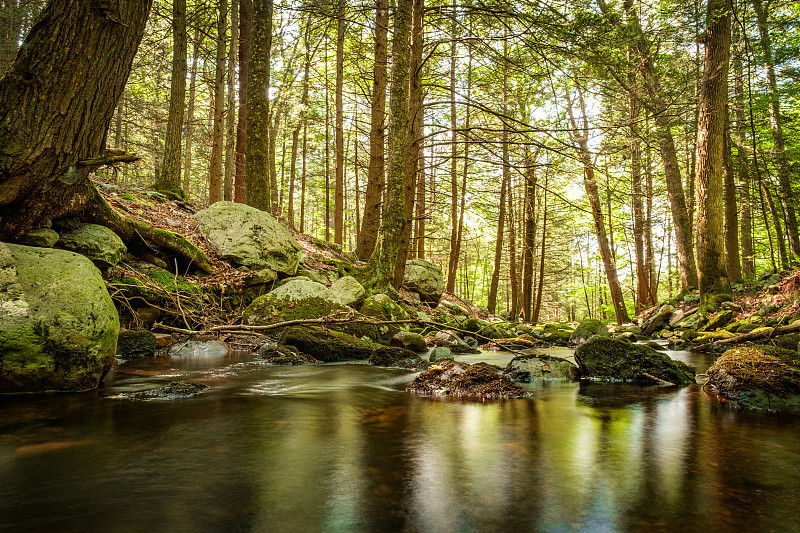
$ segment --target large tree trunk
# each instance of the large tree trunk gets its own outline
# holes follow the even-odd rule
[[[452,21],[450,52],[449,87],[450,95],[450,127],[451,131],[450,154],[450,185],[451,193],[450,216],[450,244],[446,290],[449,294],[455,291],[455,283],[460,254],[460,247],[458,243],[459,198],[458,189],[457,158],[457,129],[456,96],[457,20],[454,14]]]
[[[528,151],[526,155],[524,209],[524,237],[522,250],[523,260],[522,291],[522,312],[525,320],[530,322],[532,314],[533,268],[536,226],[535,209],[537,177],[534,165],[534,157]]]
[[[174,0],[172,16],[173,40],[173,52],[169,112],[165,140],[164,159],[160,181],[154,185],[155,189],[172,193],[180,197],[184,196],[181,186],[181,138],[184,120],[187,61],[186,0]]]
[[[736,164],[739,200],[739,215],[741,230],[742,274],[746,279],[754,276],[755,270],[752,230],[752,218],[750,194],[750,186],[751,180],[750,175],[749,150],[745,132],[747,127],[744,112],[744,87],[741,57],[737,54],[733,61],[735,93],[734,106],[734,112],[736,121],[734,142],[736,149]],[[733,28],[739,28],[735,24]]]
[[[405,210],[405,186],[406,178],[405,167],[406,161],[405,156],[408,114],[407,100],[408,94],[409,42],[412,13],[412,0],[398,0],[395,16],[392,50],[393,63],[390,94],[389,153],[389,172],[387,182],[387,200],[376,248],[367,266],[371,279],[367,284],[374,290],[379,291],[386,290],[393,281],[395,266],[400,246],[401,232],[408,222]]]
[[[727,82],[730,41],[730,0],[709,0],[702,85],[699,107],[698,129],[697,186],[697,197],[698,203],[696,236],[698,263],[698,277],[701,300],[701,309],[706,312],[714,312],[724,298],[730,298],[730,286],[725,263],[723,195],[723,153],[727,99]]]
[[[102,10],[96,3],[73,0],[52,0],[39,16],[14,62],[0,81],[0,240],[14,240],[27,230],[47,224],[47,220],[77,213],[87,200],[84,194],[89,173],[97,167],[88,161],[104,156],[106,133],[130,72],[132,61],[142,37],[151,1],[104,3]]]
[[[270,71],[270,55],[272,36],[272,24],[273,4],[272,0],[254,0],[253,4],[251,46],[249,62],[247,89],[246,134],[246,204],[269,213],[271,208],[270,189],[269,144],[270,116],[268,91]]]
[[[381,207],[385,177],[384,173],[385,139],[384,131],[387,78],[387,40],[389,17],[389,0],[376,0],[375,40],[370,135],[370,159],[365,196],[364,211],[355,254],[363,260],[372,256],[380,227]]]
[[[227,11],[228,7],[227,0],[218,0],[218,18],[215,68],[212,146],[209,173],[209,205],[222,200],[223,170],[223,143],[225,72],[225,58],[227,27]]]
[[[402,284],[411,240],[413,225],[413,218],[417,186],[417,176],[419,168],[419,158],[423,123],[421,71],[422,67],[423,25],[424,0],[412,0],[413,8],[411,38],[411,47],[409,63],[408,118],[405,159],[406,178],[405,189],[405,205],[406,223],[402,230],[401,239],[394,275],[394,284],[397,288]]]
[[[793,201],[794,196],[791,188],[788,159],[786,155],[779,96],[773,59],[771,38],[768,27],[768,8],[764,7],[761,0],[753,0],[753,6],[756,12],[765,72],[767,79],[767,94],[769,101],[769,110],[771,127],[774,144],[775,163],[779,181],[781,202],[786,219],[786,227],[789,239],[790,252],[795,256],[800,256],[800,239],[796,213]]]

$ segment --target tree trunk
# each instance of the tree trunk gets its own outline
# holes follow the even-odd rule
[[[458,241],[459,204],[457,164],[458,147],[457,139],[456,90],[457,28],[457,21],[454,13],[452,21],[450,52],[449,88],[450,92],[450,127],[451,131],[450,170],[451,199],[450,212],[450,247],[448,265],[448,273],[446,285],[446,291],[452,294],[455,289],[455,283],[460,253],[460,247]]]
[[[336,52],[335,108],[335,186],[334,209],[334,243],[343,244],[344,218],[344,145],[343,112],[343,86],[345,23],[345,0],[338,0],[338,6]]]
[[[227,28],[227,0],[219,0],[218,7],[218,19],[214,86],[214,103],[212,145],[209,173],[209,205],[222,200],[223,165],[223,132],[225,76],[225,59]]]
[[[186,0],[173,0],[172,22],[173,36],[173,50],[169,112],[166,130],[164,156],[161,176],[159,182],[153,185],[155,189],[168,192],[183,198],[181,183],[181,140],[184,119],[187,61]]]
[[[426,210],[426,174],[424,148],[420,145],[418,160],[418,177],[416,201],[415,228],[415,255],[417,258],[424,259],[426,254],[425,242],[426,222],[427,213]],[[420,127],[419,131],[422,131]]]
[[[702,89],[699,103],[697,175],[697,229],[696,234],[698,265],[698,278],[701,300],[701,309],[706,312],[716,311],[723,298],[730,299],[730,286],[725,264],[723,196],[723,152],[727,98],[727,82],[730,41],[730,0],[709,0],[708,9]]]
[[[493,268],[488,296],[487,305],[488,310],[493,315],[496,311],[498,286],[499,286],[499,278],[501,266],[504,231],[504,227],[506,215],[506,198],[508,187],[508,181],[504,175],[501,179],[501,185],[498,212],[498,223],[495,244]]]
[[[293,132],[292,137],[289,191],[287,205],[287,219],[290,228],[295,229],[294,201],[296,177],[296,163],[298,148],[299,136],[301,131],[305,126],[307,119],[307,111],[309,91],[309,80],[311,57],[311,52],[309,34],[309,22],[305,21],[304,37],[305,53],[303,86],[301,100],[300,114],[297,126]]]
[[[423,26],[424,0],[412,0],[412,11],[411,48],[410,52],[409,65],[408,118],[405,155],[406,180],[405,189],[405,205],[406,223],[402,230],[401,239],[394,275],[394,286],[399,287],[402,283],[412,236],[414,207],[417,189],[417,178],[423,121],[422,100],[423,99],[421,74],[423,53]]]
[[[730,125],[727,119],[728,114],[726,109],[725,116],[725,121],[723,151],[723,171],[725,214],[725,252],[727,275],[730,282],[737,282],[741,280],[742,274],[739,246],[739,231],[738,208],[736,193],[736,186],[731,154]]]
[[[270,192],[269,141],[270,118],[268,93],[270,70],[270,53],[272,41],[272,22],[273,4],[272,0],[255,0],[253,4],[251,46],[248,69],[246,127],[246,200],[248,205],[269,213],[271,206]]]
[[[190,198],[190,193],[192,166],[192,149],[194,130],[194,116],[196,101],[196,84],[200,42],[200,33],[199,28],[196,28],[194,36],[192,66],[190,74],[189,91],[189,99],[187,108],[185,145],[184,154],[184,164],[183,187],[184,199]]]
[[[735,91],[734,110],[736,125],[735,130],[736,164],[739,199],[739,215],[741,231],[742,275],[746,278],[751,278],[755,273],[755,269],[752,230],[752,219],[750,193],[750,160],[745,132],[747,127],[744,112],[744,89],[741,57],[737,54],[733,61]],[[738,24],[733,26],[738,29]]]
[[[365,196],[364,211],[356,251],[357,256],[363,260],[372,256],[380,227],[381,207],[385,177],[384,173],[385,141],[384,131],[387,78],[387,40],[389,17],[389,0],[376,0],[375,40],[370,135],[370,159]]]
[[[582,90],[578,88],[582,125],[580,129],[572,111],[572,104],[569,97],[569,90],[567,90],[567,109],[572,129],[573,136],[578,143],[579,154],[584,170],[584,186],[592,212],[596,236],[606,276],[608,282],[617,324],[630,323],[617,273],[616,264],[609,242],[602,213],[599,194],[594,175],[594,170],[588,146],[589,132],[588,121],[586,117],[585,105]]]
[[[524,209],[524,236],[522,252],[523,257],[522,294],[522,312],[525,320],[530,321],[532,316],[533,292],[533,269],[536,226],[535,210],[537,178],[533,155],[528,151],[526,155]]]
[[[761,48],[767,82],[767,94],[769,101],[769,110],[774,149],[775,162],[780,188],[780,195],[784,213],[786,217],[786,227],[789,239],[790,252],[796,257],[800,255],[800,237],[798,233],[798,223],[793,201],[794,196],[791,187],[788,159],[786,155],[779,96],[772,52],[772,45],[768,27],[768,7],[764,7],[761,0],[753,0],[753,4],[757,17]]]
[[[395,16],[392,41],[392,51],[393,63],[390,94],[389,153],[389,172],[387,182],[387,200],[376,248],[367,266],[371,279],[368,283],[373,290],[380,291],[387,289],[394,278],[394,271],[400,245],[401,231],[407,222],[405,207],[405,154],[408,116],[407,112],[409,57],[409,38],[412,14],[412,0],[398,0]]]
[[[227,78],[226,135],[223,188],[223,200],[228,201],[233,201],[233,184],[235,169],[235,144],[236,122],[235,118],[236,98],[236,57],[238,52],[239,4],[238,0],[231,0],[230,8],[231,18],[231,42],[227,62]]]
[[[20,6],[19,0],[6,0],[0,4],[0,47],[0,78],[13,62],[19,48],[19,43],[21,39],[22,25],[22,6]]]
[[[247,127],[247,97],[249,90],[249,67],[251,51],[252,18],[253,8],[253,0],[240,0],[239,57],[239,104],[237,124],[234,184],[234,201],[238,203],[245,203],[247,198],[246,191],[247,182],[246,175],[247,164],[246,159]]]
[[[87,199],[79,193],[85,191],[89,173],[97,167],[85,161],[104,156],[106,134],[131,69],[132,61],[142,37],[151,1],[121,2],[98,9],[95,3],[72,0],[53,0],[42,11],[11,66],[0,80],[0,100],[4,108],[0,116],[0,240],[12,241],[28,230],[47,224],[48,220],[77,213]]]
[[[548,196],[547,192],[548,184],[548,177],[546,172],[542,196],[543,198],[543,204],[542,208],[543,216],[542,228],[541,247],[540,261],[538,277],[538,288],[536,292],[536,300],[531,317],[530,322],[534,324],[538,323],[540,314],[545,270],[545,256],[548,212],[547,207],[547,202]]]

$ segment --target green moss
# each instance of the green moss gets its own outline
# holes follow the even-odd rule
[[[724,353],[708,371],[709,382],[716,387],[719,394],[741,406],[760,409],[779,409],[800,406],[800,356],[794,351],[768,346],[753,346],[733,349]]]
[[[173,293],[177,291],[182,294],[189,296],[202,294],[203,290],[199,285],[189,282],[183,276],[176,276],[172,273],[164,269],[153,269],[147,273],[148,277],[157,283],[163,286],[168,291]]]
[[[583,376],[610,381],[624,381],[648,383],[654,382],[647,375],[653,376],[661,380],[675,384],[688,384],[695,383],[695,372],[693,368],[647,346],[634,344],[614,339],[595,337],[576,348],[575,359]]]
[[[297,347],[300,352],[306,353],[324,362],[332,362],[350,359],[369,359],[377,345],[372,342],[342,332],[320,327],[288,327],[282,334],[279,344]]]

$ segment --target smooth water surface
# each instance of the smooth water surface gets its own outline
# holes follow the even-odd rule
[[[699,385],[681,388],[592,383],[531,386],[532,398],[508,401],[472,402],[414,396],[403,391],[415,374],[360,364],[270,367],[245,354],[201,355],[121,364],[99,393],[0,397],[0,532],[201,532],[205,531],[354,532],[407,531],[413,532],[800,531],[800,418],[795,415],[761,415],[738,411],[706,395]],[[160,385],[174,379],[194,379],[212,386],[208,391],[189,399],[136,401],[113,396]],[[706,357],[673,353],[702,369],[711,363]],[[495,363],[509,354],[486,354]]]

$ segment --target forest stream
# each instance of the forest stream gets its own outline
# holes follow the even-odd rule
[[[0,405],[0,531],[51,532],[233,531],[330,532],[415,531],[419,532],[604,531],[800,531],[800,475],[800,429],[796,415],[766,415],[737,410],[708,396],[698,384],[682,388],[584,382],[523,385],[533,394],[527,399],[479,402],[415,396],[404,391],[415,373],[355,363],[285,367],[266,365],[247,352],[232,351],[122,362],[100,390],[88,393],[5,397]],[[211,387],[191,398],[134,400],[130,394],[186,378]],[[704,369],[711,364],[711,355],[669,352],[672,357]],[[512,357],[503,351],[458,358],[503,364]]]

